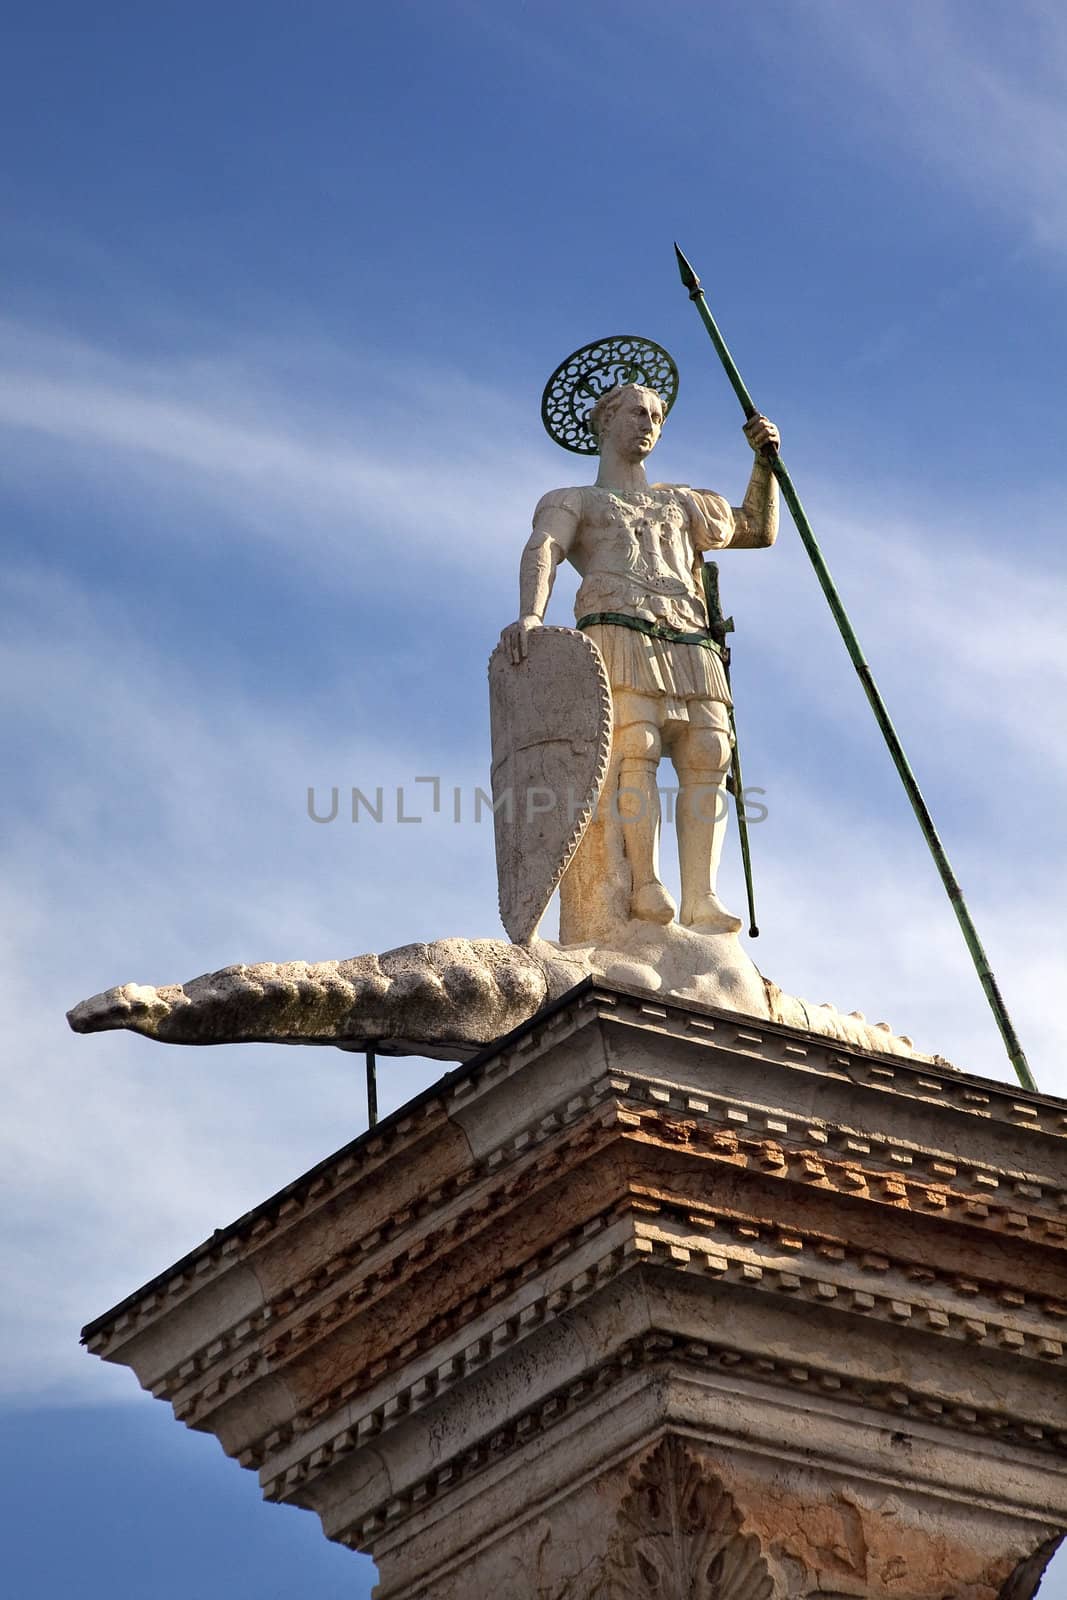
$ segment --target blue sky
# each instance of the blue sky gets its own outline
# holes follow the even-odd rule
[[[415,826],[310,823],[306,787],[394,787],[431,773],[470,796],[487,775],[486,656],[516,608],[516,564],[536,498],[589,468],[551,445],[538,422],[544,378],[578,344],[623,329],[660,340],[679,361],[682,391],[656,459],[657,473],[741,496],[750,462],[735,403],[674,272],[674,237],[691,256],[758,403],[781,424],[787,458],[945,836],[1042,1088],[1064,1093],[1066,561],[1063,555],[1067,26],[1053,4],[936,0],[630,4],[407,3],[41,4],[10,18],[2,72],[0,471],[4,783],[2,952],[10,1049],[4,1138],[3,1495],[20,1506],[4,1552],[21,1596],[193,1596],[369,1593],[370,1566],[324,1543],[312,1518],[258,1504],[255,1481],[76,1344],[79,1325],[361,1129],[366,1115],[358,1066],[340,1053],[231,1048],[182,1054],[127,1037],[74,1039],[62,1011],[114,981],[175,982],[234,960],[339,957],[447,934],[498,934],[490,829],[431,817]],[[769,817],[754,831],[762,968],[788,990],[888,1020],[971,1071],[1009,1072],[951,915],[796,538],[787,528],[774,553],[722,558],[723,595],[737,618],[735,680],[748,783],[766,787]],[[383,1068],[382,1101],[396,1105],[441,1069],[416,1061]]]

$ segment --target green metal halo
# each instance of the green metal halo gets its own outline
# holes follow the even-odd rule
[[[579,454],[598,454],[598,443],[588,424],[588,414],[602,394],[619,385],[640,384],[658,392],[667,415],[678,395],[679,375],[675,362],[664,348],[649,340],[630,335],[618,335],[601,339],[574,352],[552,374],[543,393],[541,411],[543,424],[554,441],[566,449]]]

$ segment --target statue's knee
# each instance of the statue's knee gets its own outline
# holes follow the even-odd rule
[[[711,778],[722,773],[729,767],[731,758],[731,746],[728,731],[712,728],[689,729],[683,749],[679,754],[678,769],[682,781],[707,781]]]
[[[616,749],[620,759],[657,762],[661,754],[661,738],[659,730],[654,724],[643,722],[635,722],[619,729],[616,734]]]

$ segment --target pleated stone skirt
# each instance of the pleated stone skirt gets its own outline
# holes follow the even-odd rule
[[[625,626],[603,624],[590,626],[584,630],[595,643],[603,656],[611,687],[666,698],[665,718],[689,721],[687,701],[695,698],[732,704],[723,663],[715,653],[699,645],[674,642],[650,637]]]

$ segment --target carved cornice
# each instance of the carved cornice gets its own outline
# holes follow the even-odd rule
[[[1046,1295],[1028,1295],[1016,1285],[933,1269],[926,1260],[850,1247],[846,1238],[783,1224],[748,1211],[700,1213],[674,1197],[647,1193],[618,1201],[542,1251],[475,1289],[463,1302],[432,1319],[385,1358],[362,1366],[317,1400],[310,1417],[318,1418],[403,1364],[570,1251],[612,1217],[634,1207],[667,1215],[680,1214],[704,1232],[737,1236],[748,1243],[748,1258],[732,1265],[751,1288],[769,1271],[768,1281],[795,1293],[813,1292],[825,1304],[840,1294],[825,1270],[799,1272],[764,1268],[754,1254],[818,1255],[826,1264],[841,1263],[872,1277],[893,1272],[908,1281],[904,1289],[888,1295],[860,1291],[841,1297],[840,1306],[904,1323],[976,1342],[993,1342],[1019,1353],[1057,1360],[1063,1352],[1058,1326],[1020,1327],[1020,1316],[1067,1319],[1067,1305]],[[220,1396],[297,1356],[444,1256],[509,1207],[534,1193],[549,1174],[543,1163],[518,1181],[513,1177],[479,1198],[477,1226],[468,1212],[456,1214],[445,1227],[419,1239],[416,1251],[396,1254],[369,1273],[353,1275],[352,1252],[335,1260],[304,1285],[303,1302],[312,1314],[297,1323],[299,1286],[256,1317],[219,1336],[152,1387],[158,1398],[181,1398],[176,1408],[182,1420],[196,1421]],[[755,1161],[774,1176],[789,1176],[793,1164],[762,1142],[748,1149],[732,1130],[713,1129],[714,1148],[699,1153]],[[855,1195],[855,1169],[815,1159],[810,1152],[797,1154],[801,1180]],[[578,1159],[600,1142],[600,1133],[587,1127],[554,1148],[559,1158]],[[975,1301],[965,1313],[930,1297],[939,1293]],[[719,1272],[718,1245],[709,1237],[707,1271]],[[180,1393],[199,1372],[208,1374],[206,1383],[194,1392]],[[289,1329],[272,1339],[268,1330],[289,1318]],[[914,1202],[929,1191],[913,1184],[908,1197]],[[331,1294],[322,1294],[321,1281],[337,1282]],[[213,1370],[225,1354],[224,1369]]]
[[[988,1224],[1014,1234],[1036,1224],[1050,1244],[1067,1242],[1067,1192],[1051,1178],[949,1156],[932,1141],[929,1147],[840,1123],[771,1109],[738,1099],[668,1085],[630,1073],[616,1073],[608,1080],[621,1104],[640,1118],[633,1126],[655,1138],[660,1119],[665,1143],[689,1143],[689,1135],[679,1139],[679,1129],[691,1128],[693,1145],[699,1147],[704,1129],[713,1134],[712,1151],[800,1183],[818,1182],[871,1200],[957,1214],[970,1225]]]
[[[1064,1357],[1063,1332],[1058,1323],[1036,1320],[1020,1322],[1021,1293],[958,1275],[937,1274],[920,1261],[851,1248],[845,1243],[799,1229],[739,1216],[713,1218],[648,1201],[639,1203],[649,1222],[654,1214],[663,1220],[659,1237],[639,1229],[634,1249],[651,1265],[704,1274],[747,1291],[770,1292],[813,1301],[826,1310],[844,1311],[945,1337],[1011,1350],[1011,1354],[1056,1362]],[[1056,1316],[1065,1314],[1057,1302],[1044,1301],[1041,1309],[1057,1306]],[[679,1221],[674,1237],[673,1217]]]
[[[741,1229],[740,1250],[720,1242],[707,1253],[640,1229],[628,1244],[614,1249],[548,1294],[526,1304],[519,1315],[507,1316],[458,1353],[413,1375],[354,1424],[339,1428],[335,1437],[347,1449],[379,1437],[539,1329],[637,1265],[709,1277],[736,1290],[765,1293],[806,1301],[828,1314],[847,1313],[925,1334],[1049,1362],[1062,1360],[1063,1344],[1032,1328],[1023,1333],[999,1321],[943,1307],[927,1295],[904,1298],[895,1286],[887,1291],[831,1281],[832,1265],[797,1271],[799,1264],[754,1266],[751,1231]],[[669,1347],[714,1354],[720,1366],[736,1367],[761,1381],[815,1387],[842,1400],[894,1411],[914,1410],[925,1419],[1033,1444],[1067,1445],[1067,1435],[1058,1433],[1042,1418],[989,1409],[979,1412],[939,1392],[932,1378],[923,1389],[910,1389],[874,1378],[858,1383],[849,1374],[850,1340],[844,1336],[826,1341],[832,1355],[816,1369],[806,1362],[771,1360],[761,1353],[669,1339]],[[316,1433],[316,1443],[286,1469],[285,1482],[303,1483],[314,1462],[327,1463],[332,1443]],[[877,1277],[890,1272],[888,1260],[854,1255],[853,1265]],[[281,1441],[276,1436],[241,1457],[243,1464],[258,1466]],[[822,1251],[823,1241],[808,1241],[813,1257]],[[322,1414],[318,1406],[303,1422],[308,1427]]]
[[[647,1030],[651,1026],[663,1035],[690,1042],[698,1040],[772,1064],[801,1067],[806,1071],[853,1086],[907,1098],[1058,1139],[1067,1138],[1067,1104],[1060,1100],[964,1073],[940,1059],[927,1062],[864,1053],[819,1035],[805,1034],[787,1024],[764,1022],[668,999],[643,999],[607,988],[590,993],[601,1017]]]
[[[672,1246],[668,1263],[663,1248],[642,1240],[636,1247],[664,1265],[682,1260],[744,1288],[771,1288],[816,1300],[824,1309],[846,1310],[936,1334],[1049,1360],[1063,1357],[1060,1327],[1037,1323],[1039,1317],[1066,1318],[1067,1306],[1046,1296],[1029,1296],[1016,1285],[938,1271],[913,1258],[852,1248],[844,1237],[800,1229],[748,1212],[696,1212],[676,1197],[647,1193],[619,1200],[542,1251],[474,1289],[474,1293],[426,1323],[386,1357],[362,1364],[324,1394],[291,1425],[297,1434],[469,1322],[628,1208],[682,1218],[709,1235],[707,1251]],[[722,1123],[668,1125],[662,1103],[646,1116],[622,1106],[565,1134],[558,1117],[545,1117],[538,1125],[543,1138],[561,1132],[551,1152],[554,1173],[544,1159],[475,1196],[476,1213],[458,1212],[447,1224],[361,1275],[353,1267],[356,1248],[337,1258],[255,1318],[218,1337],[152,1387],[158,1397],[171,1398],[182,1421],[200,1423],[220,1401],[299,1355],[476,1234],[477,1230],[535,1192],[564,1165],[591,1152],[613,1124],[661,1138],[673,1148],[686,1142],[690,1153],[758,1167],[761,1172],[856,1195],[856,1167],[829,1161],[822,1150],[785,1150],[780,1142],[746,1139]],[[845,1267],[877,1280],[880,1274],[905,1280],[887,1293],[840,1282]],[[737,1235],[745,1254],[724,1254],[721,1239]],[[575,1117],[592,1109],[592,1095],[566,1108]],[[259,1441],[241,1455],[251,1463],[263,1458]],[[929,1190],[913,1183],[906,1198],[917,1203]],[[278,1338],[269,1334],[284,1316],[290,1325]],[[825,1266],[799,1267],[805,1257],[818,1258]],[[191,1392],[188,1385],[200,1372],[206,1381]],[[783,1250],[792,1254],[788,1271],[779,1264]],[[373,1237],[378,1245],[392,1232],[381,1228]],[[608,1088],[621,1092],[621,1080],[604,1080]],[[524,1152],[535,1142],[519,1138]],[[295,1321],[303,1302],[305,1321]],[[975,1303],[961,1308],[960,1296]],[[335,1285],[324,1295],[320,1283]]]
[[[812,1393],[834,1402],[847,1402],[894,1419],[895,1428],[941,1423],[969,1436],[1016,1445],[1062,1458],[1067,1436],[1036,1420],[1022,1420],[995,1409],[952,1404],[901,1383],[862,1378],[824,1365],[754,1356],[714,1340],[694,1340],[657,1330],[626,1343],[615,1355],[562,1386],[462,1450],[401,1492],[367,1510],[331,1537],[348,1547],[373,1552],[373,1542],[383,1529],[398,1526],[433,1499],[525,1449],[532,1439],[545,1435],[584,1405],[595,1404],[634,1372],[665,1364],[698,1373],[728,1373],[731,1379],[795,1394],[802,1405]],[[358,1447],[374,1439],[408,1411],[402,1406],[398,1414],[343,1431],[335,1444],[322,1445],[263,1484],[265,1499],[305,1504],[314,1479]],[[432,1394],[411,1407],[431,1403]]]
[[[575,1140],[560,1135],[612,1099],[618,1104],[596,1123],[602,1132],[613,1126],[688,1152],[758,1171],[763,1176],[833,1191],[850,1199],[921,1212],[937,1218],[1058,1247],[1067,1237],[1067,1193],[1046,1182],[973,1163],[948,1160],[938,1150],[922,1150],[842,1126],[784,1114],[762,1114],[735,1102],[675,1089],[632,1076],[603,1078],[583,1095],[574,1095],[494,1149],[483,1162],[460,1171],[348,1245],[273,1300],[255,1325],[290,1323],[278,1332],[293,1354],[336,1324],[348,1307],[356,1309],[399,1282],[410,1260],[401,1250],[355,1282],[352,1273],[428,1215],[471,1192],[471,1207],[456,1212],[442,1228],[412,1242],[421,1265],[480,1225],[486,1213],[512,1203],[537,1182],[506,1170],[554,1139],[553,1159],[561,1161],[574,1154]],[[166,1296],[152,1292],[89,1343],[102,1356],[120,1334],[128,1337],[200,1286],[196,1270],[173,1280]],[[152,1390],[169,1399],[195,1373],[213,1364],[206,1351],[241,1346],[248,1331],[243,1322],[217,1334],[205,1349],[191,1354]],[[225,1257],[247,1263],[270,1231],[257,1224],[244,1251],[235,1239],[226,1242]],[[331,1174],[321,1173],[309,1202],[332,1194]],[[314,1321],[295,1322],[296,1314],[316,1301]],[[283,1355],[280,1346],[258,1353],[272,1360]],[[590,1149],[596,1137],[583,1130],[580,1135]]]
[[[498,1302],[506,1312],[505,1300],[627,1213],[638,1220],[633,1239],[567,1285],[524,1305],[520,1314],[506,1317],[479,1341],[485,1353],[497,1353],[623,1270],[638,1263],[703,1276],[740,1291],[777,1294],[811,1303],[826,1313],[845,1313],[931,1336],[1047,1362],[1063,1361],[1065,1306],[1046,1297],[1027,1297],[1014,1287],[933,1270],[922,1261],[854,1248],[842,1239],[744,1214],[694,1212],[683,1203],[646,1194],[627,1195],[523,1263],[479,1286],[475,1293],[427,1322],[387,1357],[354,1365],[343,1381],[318,1395],[311,1406],[295,1416],[285,1436],[299,1435],[423,1353],[441,1349]],[[206,1349],[207,1381],[191,1393],[189,1362],[174,1375],[186,1390],[174,1404],[177,1416],[190,1424],[201,1423],[219,1403],[264,1374],[278,1370],[253,1321],[244,1322],[224,1364],[225,1345],[220,1339]],[[405,1414],[413,1388],[435,1395],[440,1384],[437,1363],[390,1398],[393,1416]],[[260,1465],[272,1446],[263,1436],[241,1452],[244,1465]],[[450,1356],[445,1365],[453,1376],[480,1364],[477,1340],[472,1361]],[[370,1297],[365,1281],[352,1301],[365,1309]],[[314,1326],[317,1338],[331,1331],[329,1321]],[[166,1398],[166,1380],[152,1391]],[[377,1431],[386,1409],[382,1407],[372,1427]]]
[[[439,1227],[403,1242],[406,1247],[364,1265],[361,1256],[373,1257],[379,1245],[394,1238],[393,1229],[377,1229],[372,1244],[361,1241],[328,1261],[314,1274],[277,1297],[254,1319],[247,1318],[221,1333],[152,1386],[156,1397],[180,1401],[178,1415],[191,1422],[205,1391],[182,1394],[190,1379],[211,1369],[225,1353],[232,1360],[226,1374],[230,1388],[238,1375],[243,1382],[268,1369],[274,1374],[345,1323],[365,1313],[373,1305],[441,1262],[456,1248],[475,1239],[482,1229],[493,1226],[508,1209],[535,1196],[566,1165],[577,1164],[607,1141],[609,1124],[590,1121],[557,1139],[551,1150],[502,1175],[499,1181],[472,1195],[470,1207],[456,1212]],[[469,1317],[574,1248],[580,1240],[599,1230],[621,1201],[592,1216],[538,1252],[523,1258],[487,1284],[470,1282],[468,1295],[449,1313],[448,1322]],[[353,1393],[414,1354],[425,1339],[418,1333],[390,1352],[390,1359],[376,1361],[345,1383],[343,1396]],[[429,1199],[419,1212],[433,1210]],[[414,1206],[404,1219],[410,1224]],[[428,1325],[439,1326],[439,1316]]]
[[[590,1219],[523,1263],[519,1269],[497,1276],[447,1312],[427,1321],[405,1344],[391,1350],[388,1357],[354,1366],[342,1382],[317,1397],[312,1405],[294,1417],[288,1436],[298,1435],[355,1398],[394,1371],[411,1363],[419,1354],[437,1351],[493,1307],[597,1236],[629,1209],[628,1199]],[[556,1291],[540,1295],[471,1343],[461,1354],[439,1361],[396,1394],[391,1414],[407,1412],[410,1389],[418,1388],[430,1396],[557,1313],[603,1282],[628,1260],[639,1258],[638,1246],[631,1240],[573,1277]],[[237,1350],[238,1359],[231,1373],[213,1374],[211,1387],[183,1395],[174,1408],[181,1421],[198,1423],[224,1393],[234,1394],[239,1382],[254,1375],[245,1369],[246,1351]],[[241,1457],[243,1465],[259,1465],[268,1445],[262,1440],[251,1443]],[[257,1373],[277,1370],[257,1352]]]
[[[355,1191],[388,1160],[448,1123],[451,1111],[511,1076],[544,1048],[599,1016],[698,1041],[893,1094],[901,1093],[978,1118],[996,1118],[1035,1135],[1067,1136],[1067,1118],[1060,1104],[934,1067],[855,1054],[824,1040],[800,1041],[788,1030],[748,1023],[734,1015],[696,1013],[692,1008],[644,1001],[595,990],[504,1047],[476,1058],[447,1078],[406,1114],[363,1136],[203,1245],[84,1331],[89,1349],[102,1356],[220,1276],[237,1258],[246,1263],[324,1206],[353,1200]],[[693,1093],[629,1071],[609,1074],[507,1139],[484,1160],[456,1173],[349,1248],[361,1254],[378,1249],[423,1214],[478,1183],[610,1098],[637,1109],[645,1132],[654,1135],[642,1108],[738,1135],[738,1151],[792,1181],[821,1181],[876,1202],[940,1210],[965,1222],[1017,1233],[1037,1227],[1043,1243],[1067,1242],[1067,1193],[1044,1175],[952,1161],[942,1152],[838,1123],[769,1109],[742,1098]],[[328,1263],[292,1292],[298,1300],[322,1286],[332,1269]],[[830,1159],[832,1171],[820,1174],[817,1165]]]

